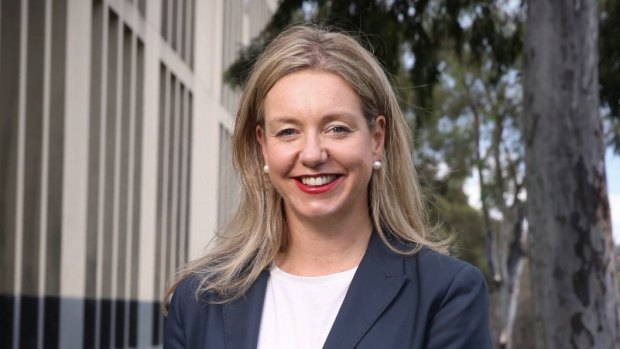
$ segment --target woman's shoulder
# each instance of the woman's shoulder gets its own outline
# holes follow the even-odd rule
[[[419,247],[415,253],[400,254],[392,249],[383,248],[380,260],[391,265],[393,270],[401,271],[405,279],[399,300],[403,306],[398,308],[412,309],[412,304],[416,310],[416,319],[426,324],[425,335],[429,338],[428,347],[441,348],[453,347],[466,348],[491,348],[491,344],[488,334],[488,291],[485,280],[481,272],[473,265],[452,256],[435,251],[428,247]],[[411,251],[412,244],[404,245],[407,250]]]
[[[435,251],[427,247],[422,247],[413,257],[420,266],[429,271],[440,271],[444,273],[457,273],[463,271],[468,271],[473,269],[477,270],[477,268],[469,263],[451,255]]]
[[[222,324],[222,309],[220,305],[212,302],[212,297],[209,293],[201,292],[201,279],[197,276],[192,274],[184,277],[178,282],[172,294],[166,318],[164,324],[164,348],[171,348],[206,347],[204,340],[208,338],[213,347],[223,347],[223,342],[222,331],[218,330]],[[208,337],[205,335],[208,331],[210,334]]]
[[[482,287],[486,288],[486,283],[483,275],[478,268],[453,256],[436,251],[427,246],[416,246],[415,243],[409,243],[398,240],[390,239],[389,244],[376,237],[371,242],[371,248],[376,255],[380,256],[379,259],[395,261],[402,258],[404,262],[404,272],[408,278],[416,280],[444,289],[454,283],[465,283],[476,284]],[[398,251],[416,251],[415,253],[397,252]]]
[[[416,254],[406,257],[405,268],[407,274],[412,278],[417,280],[420,284],[425,285],[424,289],[428,292],[438,295],[454,292],[461,294],[487,294],[487,285],[484,277],[481,271],[476,267],[455,257],[432,250],[426,247],[422,247]]]
[[[199,277],[193,274],[189,274],[181,279],[176,285],[172,294],[169,307],[171,311],[177,310],[184,314],[190,313],[198,310],[209,303],[209,295],[199,291],[201,285],[201,281]]]

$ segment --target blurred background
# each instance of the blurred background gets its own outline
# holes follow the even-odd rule
[[[237,203],[239,188],[230,159],[230,137],[240,88],[251,64],[266,43],[288,25],[305,21],[336,26],[353,34],[378,57],[393,81],[415,137],[414,159],[426,191],[432,222],[439,224],[441,235],[454,237],[453,254],[479,267],[485,275],[491,291],[491,331],[496,348],[536,348],[537,328],[546,317],[536,312],[532,286],[545,280],[531,268],[533,239],[529,233],[527,180],[531,173],[524,130],[532,130],[524,90],[524,54],[526,50],[527,4],[512,0],[372,0],[338,1],[312,0],[1,0],[0,5],[0,348],[143,348],[161,347],[163,319],[159,308],[166,283],[180,266],[203,252],[217,227],[224,223]],[[596,183],[596,196],[576,194],[582,205],[600,208],[590,230],[584,230],[580,241],[604,241],[587,250],[588,258],[599,263],[572,279],[574,288],[586,287],[587,299],[559,293],[543,297],[558,297],[588,309],[589,304],[608,304],[600,311],[617,315],[620,250],[612,241],[620,242],[620,38],[620,2],[601,0],[594,3],[594,22],[566,24],[599,41],[582,58],[566,63],[584,67],[588,61],[597,75],[593,124],[596,137],[589,144],[566,137],[568,144],[596,148],[600,173],[583,177]],[[579,251],[569,251],[563,260],[557,250],[541,243],[535,256],[545,256],[544,248],[549,248],[550,263],[570,264]],[[579,336],[590,322],[572,318],[566,330]],[[532,30],[566,32],[566,27],[538,28],[535,22]],[[570,239],[570,232],[547,231],[547,235]],[[576,167],[566,167],[566,177],[578,176]],[[586,340],[574,348],[599,347]],[[604,285],[605,292],[596,292],[597,284]]]

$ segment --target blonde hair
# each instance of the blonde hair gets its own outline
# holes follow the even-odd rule
[[[423,246],[445,253],[446,242],[434,239],[426,221],[426,212],[412,159],[412,136],[391,84],[377,59],[357,41],[349,35],[313,26],[302,25],[289,28],[271,42],[256,62],[243,89],[233,134],[233,162],[239,174],[242,190],[241,202],[236,214],[214,239],[212,249],[204,256],[191,262],[180,271],[166,294],[165,304],[178,282],[189,276],[199,279],[197,294],[208,293],[216,296],[215,302],[227,302],[242,296],[274,259],[279,251],[287,246],[287,225],[284,217],[282,198],[270,184],[262,172],[263,160],[255,132],[256,126],[263,123],[263,103],[268,92],[279,79],[294,72],[310,69],[334,73],[343,78],[359,94],[368,123],[372,128],[376,116],[383,115],[386,119],[383,164],[382,170],[374,172],[369,184],[369,210],[375,231],[392,250],[401,254],[414,254]]]

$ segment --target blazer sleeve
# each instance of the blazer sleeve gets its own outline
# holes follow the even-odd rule
[[[487,285],[480,271],[471,265],[464,265],[455,275],[449,285],[429,325],[426,349],[467,349],[472,348],[491,349],[492,345],[489,331],[488,320],[489,305]]]

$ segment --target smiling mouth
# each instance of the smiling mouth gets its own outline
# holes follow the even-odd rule
[[[300,177],[299,179],[304,185],[309,186],[315,187],[322,186],[328,184],[332,182],[336,179],[337,175],[322,175],[324,176],[306,177],[308,176]]]

